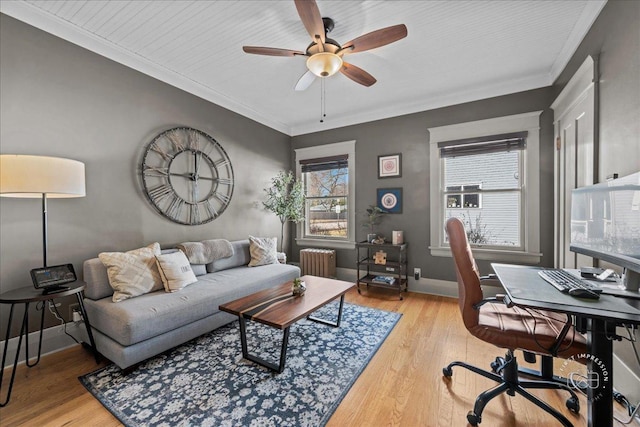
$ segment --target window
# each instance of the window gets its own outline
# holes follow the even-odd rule
[[[448,209],[452,209],[471,208],[476,209],[481,208],[481,195],[477,191],[481,189],[481,184],[449,185],[452,180],[450,177],[449,179],[445,179],[445,191],[446,205]],[[449,167],[444,170],[454,172],[456,168]]]
[[[297,243],[306,246],[317,246],[339,248],[353,248],[355,243],[354,181],[355,149],[355,141],[351,141],[299,149],[295,149],[297,174],[302,180],[305,187],[306,200],[305,205],[305,214],[306,220],[298,226]]]
[[[348,197],[348,155],[342,155],[324,158],[300,160],[301,174],[306,196],[305,209],[306,224],[305,229],[305,236],[314,237],[325,237],[346,238],[348,234],[348,223],[347,219],[348,209],[347,205]]]
[[[539,153],[539,112],[429,129],[430,133],[431,197],[431,254],[439,256],[450,256],[447,238],[442,225],[449,217],[458,217],[463,221],[476,258],[534,262],[539,261]]]

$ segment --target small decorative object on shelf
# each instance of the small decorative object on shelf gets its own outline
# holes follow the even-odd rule
[[[376,253],[374,257],[375,264],[382,265],[386,265],[387,253],[381,250],[377,252]]]
[[[396,280],[394,277],[386,276],[376,276],[371,279],[373,282],[386,284],[389,285],[394,285]]]
[[[292,289],[292,294],[295,296],[301,296],[305,293],[306,289],[306,286],[304,280],[303,282],[300,278],[296,278],[293,280]]]
[[[376,244],[383,244],[385,243],[385,239],[384,236],[378,236],[372,240],[371,243]]]

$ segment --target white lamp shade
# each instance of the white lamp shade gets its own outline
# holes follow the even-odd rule
[[[336,54],[328,52],[320,52],[309,57],[306,64],[308,69],[317,76],[322,77],[327,77],[333,75],[339,71],[343,64],[342,59]]]
[[[86,196],[85,181],[85,170],[84,163],[68,159],[53,157],[25,155],[4,154],[0,156],[0,196],[5,197],[30,198],[41,198],[44,193],[49,198],[63,198],[82,197]]]

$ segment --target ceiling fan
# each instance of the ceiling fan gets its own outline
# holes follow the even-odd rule
[[[328,77],[340,71],[345,76],[358,83],[368,87],[377,82],[374,77],[362,69],[343,60],[344,55],[360,52],[383,46],[399,40],[407,36],[407,29],[405,25],[401,24],[380,29],[360,36],[342,45],[326,36],[334,27],[334,21],[330,18],[322,18],[315,0],[294,0],[300,18],[312,39],[305,52],[285,49],[251,46],[243,46],[243,51],[252,54],[275,56],[307,56],[307,66],[308,70],[298,81],[295,87],[296,92],[307,89],[317,77]]]

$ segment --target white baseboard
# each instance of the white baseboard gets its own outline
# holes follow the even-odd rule
[[[77,344],[75,341],[64,333],[64,327],[61,325],[60,325],[43,330],[41,356],[51,353],[57,352]],[[19,337],[15,337],[8,340],[7,356],[6,361],[7,365],[5,368],[13,366],[18,345]],[[28,339],[30,360],[34,360],[37,355],[39,340],[39,331],[35,331],[27,335],[26,339]],[[81,333],[80,328],[84,328],[83,324],[77,324],[73,322],[66,323],[67,332],[81,342]],[[25,359],[25,350],[26,346],[25,338],[22,340],[18,364],[24,363]],[[2,349],[7,343],[4,341],[0,341]]]

